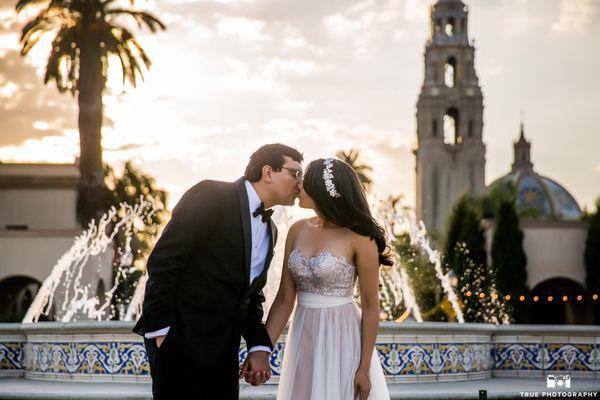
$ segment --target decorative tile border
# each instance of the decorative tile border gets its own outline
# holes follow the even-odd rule
[[[138,376],[149,375],[149,368],[146,354],[143,344],[138,342],[76,342],[60,343],[53,342],[49,343],[25,343],[24,350],[23,369],[30,372],[69,374],[112,375],[125,375]]]
[[[472,344],[456,343],[402,344],[388,343],[375,345],[386,376],[452,374],[487,371],[491,370],[492,360],[491,344],[487,343]]]
[[[558,371],[568,372],[575,376],[600,378],[600,328],[573,332],[569,327],[559,330],[554,327],[522,327],[514,326],[509,328],[470,324],[438,324],[434,323],[393,325],[384,323],[376,345],[376,350],[388,382],[422,382],[482,379],[493,376],[539,376]],[[26,326],[15,324],[0,324],[0,376],[24,374],[28,378],[43,379],[72,379],[92,381],[113,380],[135,382],[149,379],[149,368],[143,342],[139,336],[130,333],[131,324],[102,322],[69,324],[43,323]],[[280,341],[271,355],[272,383],[277,383],[281,372],[285,342]],[[243,342],[240,351],[240,363],[248,356],[246,347]]]
[[[497,343],[495,347],[495,353],[494,357],[495,361],[494,369],[506,371],[546,371],[595,372],[600,371],[600,343],[593,344],[588,343]]]
[[[543,359],[544,356],[542,352],[539,344],[515,343],[506,343],[508,344],[497,343],[494,348],[494,360],[495,362],[494,369],[499,370],[517,371],[520,370],[543,370],[544,366]]]
[[[5,375],[13,375],[12,373],[22,371],[22,355],[23,355],[21,342],[13,342],[7,341],[5,342],[0,342],[0,376]],[[11,374],[5,373],[3,372],[12,372]]]

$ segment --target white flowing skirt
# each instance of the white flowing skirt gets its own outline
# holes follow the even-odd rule
[[[360,331],[361,315],[359,309],[351,297],[338,297],[299,292],[294,316],[287,337],[282,364],[282,368],[277,395],[277,400],[354,400],[354,377],[360,361],[361,347],[361,338]],[[370,368],[371,390],[368,400],[389,400],[389,395],[382,368],[376,350],[374,349]]]

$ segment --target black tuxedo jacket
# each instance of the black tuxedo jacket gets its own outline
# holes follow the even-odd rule
[[[234,182],[202,181],[187,191],[173,210],[172,216],[147,261],[148,276],[142,314],[133,331],[141,335],[170,326],[165,343],[171,340],[181,353],[186,355],[194,363],[203,368],[216,366],[223,357],[236,358],[236,367],[241,335],[245,339],[249,348],[258,345],[273,347],[262,320],[263,316],[262,304],[265,300],[262,290],[265,284],[277,237],[277,227],[270,221],[269,247],[263,272],[250,285],[250,269],[252,240],[249,204],[243,177]]]

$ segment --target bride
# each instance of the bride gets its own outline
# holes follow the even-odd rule
[[[358,399],[389,400],[389,395],[380,361],[374,349],[379,322],[378,271],[380,265],[392,265],[383,230],[372,217],[363,189],[354,170],[342,161],[330,158],[314,160],[307,168],[300,194],[300,207],[315,209],[316,217],[298,221],[291,226],[286,240],[283,271],[280,286],[267,318],[266,327],[272,342],[276,343],[282,333],[296,303],[295,313],[287,337],[277,396],[277,400],[335,400]],[[352,299],[357,279],[361,301],[362,314]]]

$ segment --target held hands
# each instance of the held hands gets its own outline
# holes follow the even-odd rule
[[[371,389],[371,384],[369,374],[369,369],[359,368],[355,374],[354,383],[354,398],[361,400],[367,400],[369,394]]]
[[[240,378],[244,377],[245,381],[255,386],[265,383],[271,376],[269,360],[270,354],[264,351],[255,351],[250,353],[249,353],[243,364],[240,374]]]

